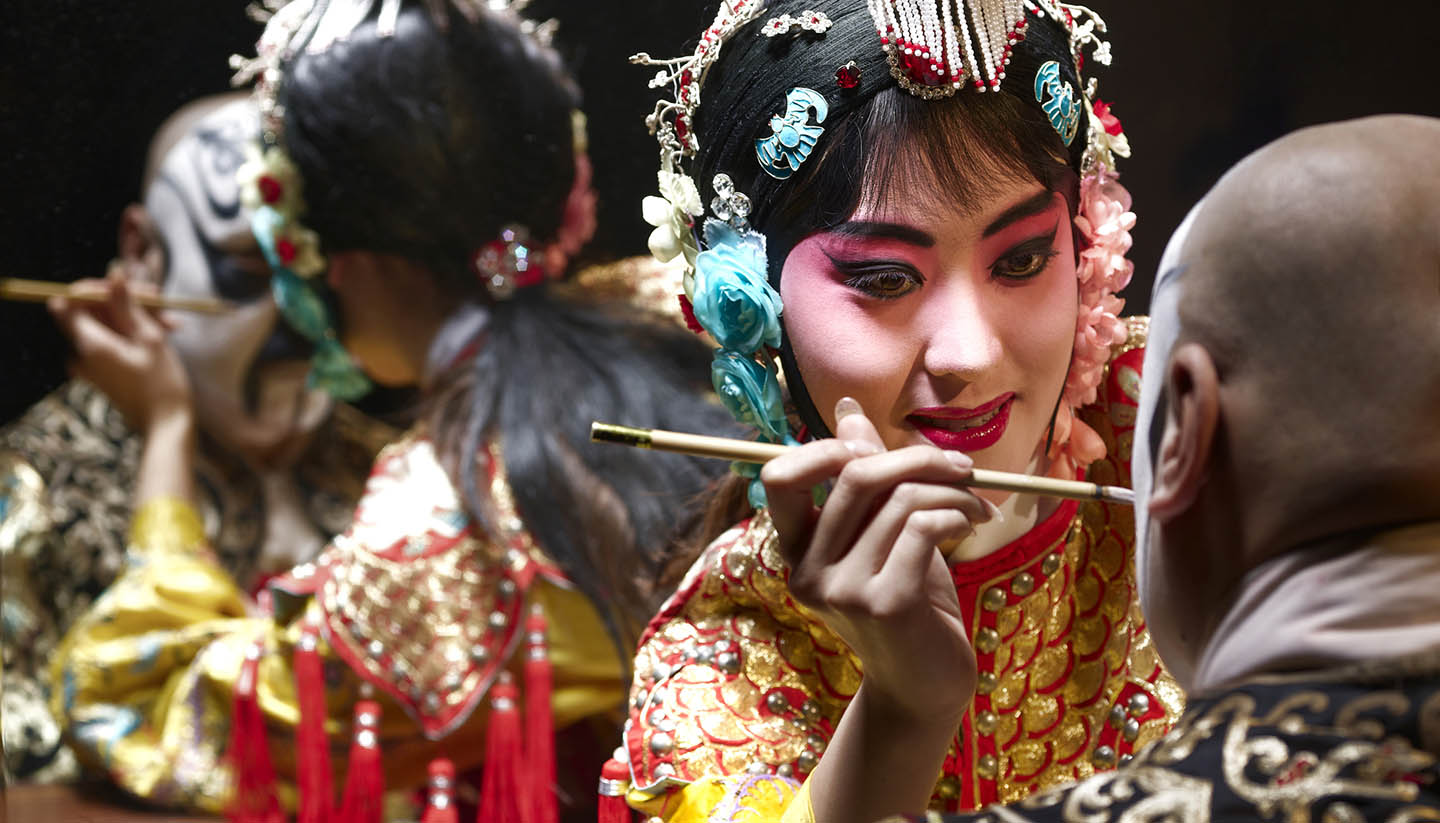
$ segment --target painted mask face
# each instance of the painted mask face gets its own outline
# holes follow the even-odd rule
[[[1069,366],[1077,316],[1078,287],[1071,221],[1065,198],[1033,182],[1004,184],[977,209],[935,208],[935,198],[897,184],[883,205],[864,205],[841,227],[805,238],[786,259],[781,277],[784,321],[804,383],[824,421],[834,430],[833,408],[840,396],[855,396],[872,419],[889,449],[928,443],[969,453],[980,467],[1016,472],[1042,469],[1045,439]],[[1006,493],[983,493],[998,502]]]
[[[186,364],[193,384],[198,426],[220,444],[257,467],[282,468],[297,458],[311,432],[324,420],[332,405],[324,393],[305,389],[310,347],[280,320],[269,289],[269,272],[251,232],[248,217],[241,208],[236,171],[244,160],[243,149],[258,130],[258,118],[249,100],[235,100],[202,117],[164,156],[145,192],[144,203],[158,231],[165,250],[164,293],[178,297],[219,297],[239,304],[239,309],[222,316],[182,315],[171,339]]]

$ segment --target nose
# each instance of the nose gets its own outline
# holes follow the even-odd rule
[[[916,318],[924,337],[923,364],[926,372],[936,377],[952,377],[972,382],[996,367],[1001,361],[1003,348],[998,329],[986,306],[982,291],[971,278],[953,277],[936,284],[932,296]]]

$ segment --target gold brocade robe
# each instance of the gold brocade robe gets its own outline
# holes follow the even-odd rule
[[[1144,626],[1134,591],[1133,514],[1128,506],[1068,501],[1021,538],[985,558],[951,567],[980,667],[978,691],[953,740],[932,794],[932,808],[956,811],[1014,799],[1110,767],[1162,735],[1182,709],[1182,693],[1161,666]],[[860,662],[838,637],[789,595],[772,524],[763,512],[715,540],[640,639],[624,742],[632,773],[628,800],[635,809],[671,821],[808,820],[808,796],[796,792],[818,761],[861,680]],[[1089,468],[1091,481],[1127,486],[1145,328],[1144,319],[1132,319],[1130,339],[1115,350],[1097,403],[1082,411],[1083,419],[1105,439],[1108,457]]]
[[[227,800],[232,777],[223,760],[234,689],[247,649],[261,643],[257,696],[285,804],[294,807],[295,729],[299,714],[291,660],[305,624],[321,627],[330,744],[339,783],[349,745],[353,706],[364,682],[374,686],[383,708],[379,741],[388,790],[421,786],[431,757],[448,756],[460,774],[480,764],[489,709],[482,699],[502,669],[522,666],[514,654],[531,604],[540,604],[549,622],[553,725],[557,730],[608,713],[616,726],[623,698],[621,664],[592,604],[570,586],[529,536],[515,509],[499,453],[491,449],[489,499],[504,539],[493,541],[476,531],[424,433],[413,433],[380,453],[351,527],[333,541],[320,558],[272,584],[272,614],[248,600],[203,547],[194,510],[170,500],[147,504],[136,517],[126,571],[70,631],[52,662],[54,710],[77,753],[129,792],[156,803],[219,812]]]
[[[0,560],[4,619],[0,623],[0,650],[5,668],[3,729],[9,773],[21,782],[52,782],[77,779],[79,769],[50,710],[48,664],[64,631],[91,608],[93,602],[123,571],[141,438],[126,426],[120,414],[94,386],[79,378],[66,382],[0,431]],[[341,403],[318,430],[290,472],[295,495],[290,499],[319,540],[341,532],[349,522],[376,453],[400,432]],[[199,507],[212,550],[227,573],[247,586],[257,577],[264,547],[276,537],[269,532],[269,505],[258,475],[202,437],[196,467]]]

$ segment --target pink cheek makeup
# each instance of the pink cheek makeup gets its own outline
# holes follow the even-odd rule
[[[1015,395],[1011,391],[975,408],[949,406],[921,408],[912,413],[905,419],[921,434],[940,448],[968,452],[980,451],[998,443],[1003,436],[1009,421],[1009,415]]]

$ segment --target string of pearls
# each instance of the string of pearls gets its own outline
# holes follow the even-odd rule
[[[1025,18],[1024,0],[868,0],[868,8],[887,51],[893,59],[897,78],[911,91],[913,86],[930,86],[938,95],[952,93],[971,80],[978,91],[997,90],[1003,80],[1011,42]],[[937,83],[900,76],[918,67],[928,72]]]

